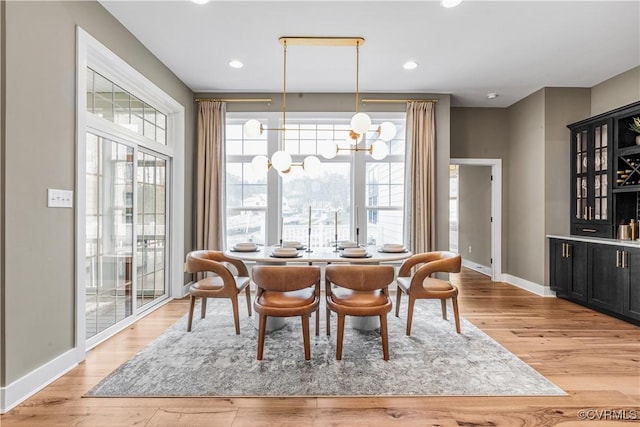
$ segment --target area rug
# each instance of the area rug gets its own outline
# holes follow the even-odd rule
[[[267,333],[263,361],[256,361],[257,331],[253,317],[248,317],[241,300],[241,335],[235,335],[229,299],[209,299],[207,318],[201,319],[196,314],[192,332],[186,332],[186,315],[130,360],[115,370],[84,396],[91,397],[272,396],[433,396],[437,395],[520,396],[561,395],[565,393],[465,319],[461,319],[461,335],[456,334],[453,319],[443,320],[439,301],[421,300],[416,303],[411,336],[405,336],[406,304],[399,319],[389,312],[388,321],[390,361],[383,361],[379,330],[365,332],[346,325],[342,361],[336,361],[336,316],[332,316],[331,336],[326,335],[324,313],[322,308],[320,336],[316,336],[313,318],[311,324],[311,361],[304,360],[300,318],[290,318],[282,329]]]

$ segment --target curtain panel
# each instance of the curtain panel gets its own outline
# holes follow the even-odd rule
[[[405,163],[406,170],[405,179],[405,240],[413,253],[421,253],[435,250],[435,124],[435,102],[409,101],[407,105],[406,123],[407,127],[407,145]]]
[[[220,250],[224,248],[225,233],[224,212],[224,198],[225,192],[224,179],[225,173],[224,166],[225,119],[226,103],[217,101],[204,101],[199,103],[197,135],[198,140],[197,153],[196,201],[197,205],[196,222],[196,250]]]

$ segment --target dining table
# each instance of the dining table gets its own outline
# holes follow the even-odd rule
[[[279,245],[267,246],[258,245],[254,248],[241,250],[237,249],[227,249],[224,253],[228,258],[265,265],[292,265],[303,263],[310,265],[319,265],[321,269],[322,280],[324,280],[324,269],[326,265],[339,263],[350,264],[374,264],[399,262],[413,255],[408,249],[385,251],[382,246],[375,245],[359,246],[367,250],[365,255],[351,256],[339,247],[299,247],[295,255],[283,256],[278,256],[276,249],[281,247]],[[350,323],[352,327],[362,330],[372,330],[379,327],[379,317],[354,317],[350,316]],[[267,332],[282,328],[286,323],[285,318],[279,318],[269,317],[267,321]],[[254,323],[257,328],[257,315]]]

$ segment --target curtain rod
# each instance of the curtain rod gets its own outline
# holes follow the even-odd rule
[[[220,102],[251,102],[258,103],[263,102],[268,103],[272,102],[272,98],[195,98],[195,102],[217,101]]]
[[[361,99],[362,103],[403,103],[411,101],[428,102],[438,103],[438,99]]]

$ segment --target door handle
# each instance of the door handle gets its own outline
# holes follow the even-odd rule
[[[621,263],[620,260],[620,250],[616,250],[616,268],[619,268]]]
[[[593,207],[589,207],[588,210],[589,208],[589,220],[593,220]]]
[[[583,232],[587,232],[594,233],[598,231],[595,229],[587,228],[583,228],[582,230]]]
[[[628,263],[626,263],[626,257],[628,254],[628,252],[624,251],[622,251],[621,257],[622,259],[621,266],[623,269],[628,267]]]
[[[587,206],[584,206],[583,209],[583,219],[586,220],[587,220]]]
[[[569,258],[571,257],[571,253],[570,248],[571,250],[571,245],[567,243],[566,246],[566,257]]]

